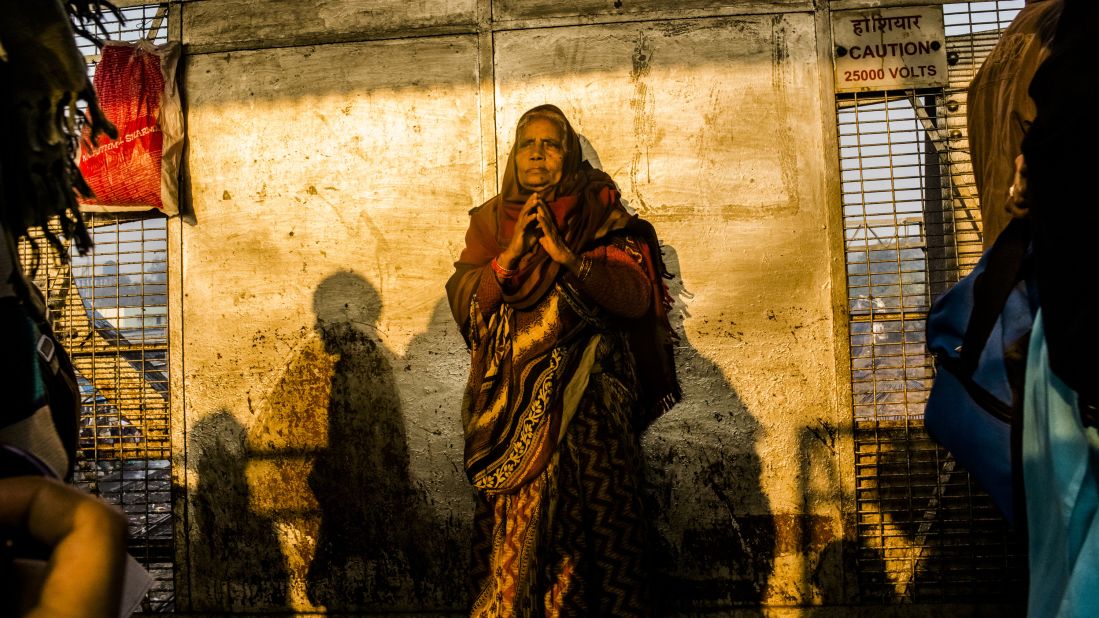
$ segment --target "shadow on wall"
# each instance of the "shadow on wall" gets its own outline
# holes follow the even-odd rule
[[[469,603],[470,586],[469,575],[473,513],[473,490],[464,470],[464,440],[460,414],[460,407],[469,370],[469,353],[451,313],[448,299],[444,296],[435,304],[426,330],[412,338],[395,374],[400,392],[407,396],[405,413],[418,433],[416,458],[412,463],[423,476],[432,480],[427,499],[436,519],[431,538],[419,541],[431,547],[431,558],[435,563],[433,597],[423,607],[467,610]]]
[[[760,484],[761,465],[757,447],[762,429],[717,365],[690,344],[683,327],[691,294],[683,287],[678,255],[673,247],[663,247],[665,264],[676,277],[666,282],[676,303],[670,318],[680,340],[676,350],[678,371],[684,390],[684,402],[660,419],[644,437],[650,505],[658,545],[656,583],[664,611],[701,610],[760,605],[766,600],[773,568],[777,532],[769,501]]]
[[[223,410],[200,420],[192,429],[191,444],[199,444],[196,468],[199,482],[192,501],[194,526],[204,537],[202,542],[191,546],[191,592],[194,609],[206,611],[246,611],[286,609],[288,605],[288,568],[278,540],[273,520],[253,511],[246,471],[247,459],[245,428],[228,412]]]
[[[821,590],[822,605],[859,603],[889,605],[955,602],[984,604],[981,615],[1020,616],[1026,613],[1026,547],[1022,532],[1010,528],[987,495],[976,488],[966,472],[925,434],[919,424],[906,419],[873,419],[855,422],[854,435],[820,421],[801,429],[801,448],[808,456],[802,461],[802,494],[809,503],[812,499],[807,480],[813,476],[830,478],[835,484],[843,472],[835,466],[835,444],[855,442],[857,462],[857,511],[845,525],[844,538],[831,540],[816,555],[816,562],[807,562],[804,580]],[[842,580],[829,582],[828,572],[843,573]],[[819,608],[812,613],[828,615],[828,608]]]
[[[314,294],[315,327],[291,334],[294,346],[278,384],[262,393],[248,393],[252,423],[246,429],[226,411],[198,422],[191,441],[200,449],[198,489],[195,496],[196,524],[191,565],[193,609],[261,611],[311,607],[341,614],[450,609],[463,603],[464,586],[439,555],[458,551],[444,546],[448,538],[427,494],[410,473],[410,451],[390,354],[375,332],[381,305],[376,289],[355,273],[337,273],[325,278]]]
[[[328,410],[327,447],[316,454],[308,485],[316,499],[321,516],[315,553],[306,573],[309,601],[333,610],[422,608],[426,591],[437,579],[431,554],[435,525],[423,491],[415,487],[409,472],[410,460],[404,419],[394,378],[390,352],[378,341],[375,331],[382,304],[376,291],[363,277],[352,273],[337,273],[325,279],[315,292],[316,333],[321,337],[326,352],[335,357]]]

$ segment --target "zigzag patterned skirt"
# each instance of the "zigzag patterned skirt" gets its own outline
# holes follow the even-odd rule
[[[472,568],[474,600],[470,616],[489,618],[517,616],[650,616],[645,549],[647,534],[641,499],[642,476],[639,440],[629,421],[633,397],[619,381],[605,375],[593,377],[563,440],[544,472],[514,493],[479,497],[475,508]]]

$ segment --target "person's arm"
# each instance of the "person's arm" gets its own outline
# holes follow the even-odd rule
[[[641,265],[642,252],[638,250],[635,258],[626,250],[631,246],[627,240],[623,249],[614,245],[603,246],[578,256],[567,245],[563,240],[548,206],[542,201],[533,202],[528,200],[519,221],[529,212],[536,222],[541,233],[536,240],[550,258],[564,268],[583,293],[588,295],[609,312],[620,316],[634,318],[642,316],[649,310],[652,299],[652,292],[649,280]],[[501,266],[505,269],[511,268],[511,262],[506,262]],[[485,289],[486,296],[491,293],[491,289]],[[482,281],[482,289],[487,286]]]
[[[26,614],[26,618],[115,618],[119,612],[125,561],[126,519],[120,512],[94,497],[56,481],[41,477],[16,477],[0,480],[0,528],[21,530],[37,540],[53,548],[47,573],[36,605]]]
[[[613,245],[604,246],[577,256],[563,241],[548,208],[543,205],[536,210],[538,225],[544,234],[539,238],[540,245],[554,261],[562,265],[578,283],[582,291],[611,313],[624,317],[642,317],[649,308],[652,296],[649,281],[639,262],[625,250]]]
[[[584,253],[581,257],[581,264],[578,272],[572,274],[580,290],[609,312],[616,315],[629,318],[641,317],[649,309],[652,293],[651,286],[646,275],[637,260],[626,251],[614,245],[609,245]]]
[[[491,267],[483,267],[478,288],[476,294],[479,309],[484,316],[488,316],[495,312],[502,302],[503,296],[502,285],[498,277],[494,272]]]
[[[519,212],[512,237],[507,247],[488,265],[481,268],[480,280],[476,294],[479,307],[482,315],[488,316],[496,310],[503,301],[503,288],[508,285],[511,276],[518,272],[517,267],[522,257],[538,244],[539,236],[534,225],[537,219],[537,211],[543,203],[538,192],[531,194]]]

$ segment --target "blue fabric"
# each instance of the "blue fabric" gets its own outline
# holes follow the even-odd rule
[[[0,298],[0,392],[4,392],[4,402],[0,407],[0,426],[5,426],[25,419],[46,404],[45,382],[41,374],[36,346],[38,335],[37,327],[20,303],[14,297]]]
[[[1095,428],[1085,428],[1080,420],[1076,393],[1067,387],[1050,369],[1042,317],[1039,311],[1032,332],[1028,356],[1023,435],[1023,466],[1029,537],[1030,588],[1028,614],[1029,618],[1099,616],[1099,435]]]
[[[1011,428],[1008,422],[990,414],[980,401],[975,400],[961,380],[944,364],[945,360],[957,360],[975,305],[975,283],[987,267],[990,252],[986,251],[971,273],[956,284],[933,304],[927,320],[927,348],[936,357],[936,375],[925,407],[924,424],[930,437],[949,451],[991,497],[1008,522],[1014,524],[1014,483],[1011,452]],[[1004,351],[1027,333],[1031,326],[1034,313],[1032,295],[1025,281],[1020,281],[1011,291],[982,351],[971,380],[1007,409],[1013,401]]]

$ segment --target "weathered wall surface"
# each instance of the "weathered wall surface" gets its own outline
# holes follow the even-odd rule
[[[844,378],[838,375],[833,273],[837,252],[829,180],[834,162],[822,92],[817,16],[801,2],[691,2],[689,19],[671,19],[676,2],[558,3],[472,0],[437,3],[378,3],[368,10],[349,0],[305,3],[202,0],[181,6],[186,59],[189,195],[196,223],[177,227],[174,299],[181,321],[172,352],[183,377],[173,395],[183,467],[176,475],[187,491],[180,552],[179,609],[191,611],[443,611],[463,608],[472,497],[464,476],[458,406],[469,360],[446,307],[443,285],[462,246],[468,210],[490,196],[519,113],[543,101],[559,105],[590,144],[592,158],[618,181],[630,206],[655,224],[674,272],[679,369],[686,399],[652,428],[645,438],[664,599],[678,610],[847,602],[843,561],[845,491],[838,472],[851,465]]]

